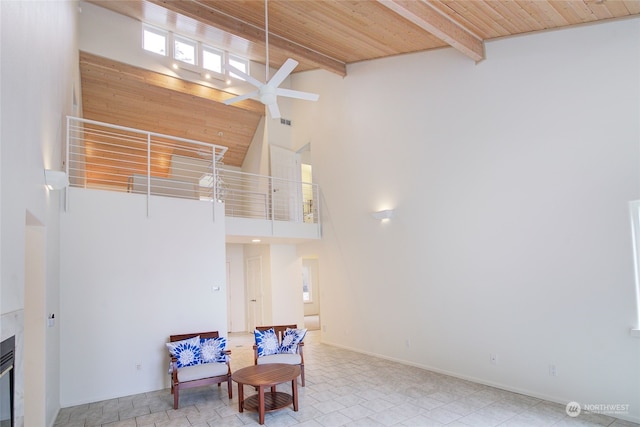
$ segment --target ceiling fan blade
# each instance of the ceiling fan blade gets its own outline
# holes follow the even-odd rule
[[[312,101],[316,101],[319,99],[319,95],[317,94],[288,89],[282,88],[276,88],[276,95],[281,96],[292,98],[307,100]]]
[[[280,68],[272,77],[267,84],[273,87],[278,87],[284,80],[295,68],[299,64],[295,59],[288,58],[284,64]]]
[[[265,84],[249,75],[238,69],[228,64],[226,64],[222,66],[226,70],[232,72],[232,73],[241,77],[246,81],[250,83],[254,86],[258,88],[259,88]]]
[[[256,97],[259,95],[259,91],[254,91],[246,94],[237,96],[223,101],[223,103],[227,105],[247,99]]]
[[[280,118],[281,116],[279,108],[277,104],[278,103],[271,103],[267,105],[269,111],[272,118]]]

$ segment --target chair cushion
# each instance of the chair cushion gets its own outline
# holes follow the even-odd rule
[[[219,363],[213,362],[211,363],[203,363],[196,365],[180,368],[178,368],[178,381],[183,382],[218,376],[227,375],[228,371],[228,365],[225,363]]]
[[[307,329],[297,329],[287,328],[282,338],[282,343],[280,344],[278,353],[296,354],[298,349],[298,344],[303,341],[305,334],[306,336]]]
[[[180,341],[165,343],[171,355],[177,358],[177,364],[178,368],[186,367],[190,366],[197,365],[201,362],[201,358],[200,335],[192,338]]]
[[[201,350],[201,357],[202,363],[219,362],[227,362],[227,356],[224,352],[226,345],[226,338],[222,337],[216,338],[201,338],[200,342]]]
[[[258,365],[274,363],[282,363],[287,364],[296,365],[301,363],[301,356],[298,354],[274,354],[269,356],[260,357],[256,360]]]
[[[279,344],[277,336],[273,328],[265,331],[260,331],[256,329],[254,332],[258,353],[258,357],[268,356],[269,355],[277,354],[279,349]]]

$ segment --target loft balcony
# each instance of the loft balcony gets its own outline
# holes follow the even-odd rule
[[[226,237],[228,242],[246,243],[250,238],[264,238],[274,242],[290,242],[320,238],[319,190],[316,184],[242,172],[224,166],[223,161],[226,147],[74,117],[67,117],[66,169],[71,187],[93,191],[98,190],[128,193],[135,197],[146,197],[148,216],[155,197],[171,197],[191,202],[224,204]],[[214,210],[212,205],[212,218],[216,220]]]

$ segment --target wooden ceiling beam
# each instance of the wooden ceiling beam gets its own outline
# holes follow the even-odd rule
[[[406,0],[376,0],[381,4],[408,20],[437,37],[477,62],[485,59],[484,45],[483,41],[461,25],[453,21],[448,17],[444,15],[426,1]]]
[[[242,20],[221,12],[196,0],[147,0],[150,2],[172,11],[178,14],[186,16],[198,21],[247,40],[254,43],[265,43],[265,30]],[[286,39],[269,31],[269,46],[284,51],[291,56],[299,59],[303,59],[319,67],[342,76],[346,76],[346,63],[337,60]]]

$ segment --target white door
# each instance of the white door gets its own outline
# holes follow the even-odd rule
[[[247,276],[247,300],[246,304],[247,318],[247,328],[248,332],[252,332],[255,330],[255,326],[260,326],[263,324],[262,311],[263,298],[262,297],[262,263],[261,257],[252,257],[247,259],[246,278]]]
[[[232,290],[230,285],[231,283],[230,275],[231,273],[231,265],[228,260],[226,263],[226,282],[227,300],[227,304],[228,322],[227,331],[229,332],[233,331],[232,316],[232,301],[231,294]]]
[[[301,183],[301,172],[300,155],[293,151],[280,147],[271,145],[270,148],[270,161],[271,175],[273,179],[272,199],[274,216],[274,220],[290,221],[301,222],[303,217],[303,203]]]

